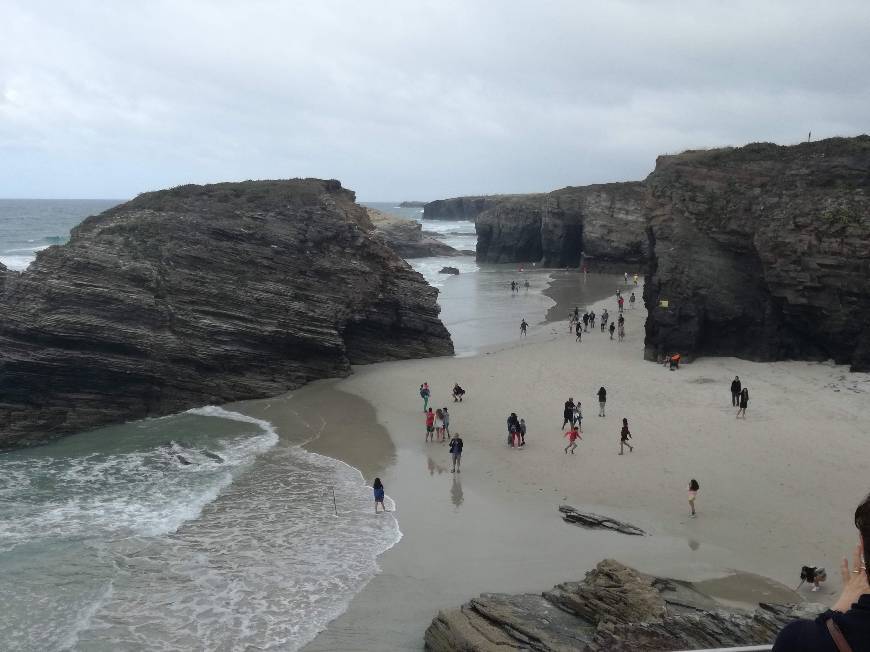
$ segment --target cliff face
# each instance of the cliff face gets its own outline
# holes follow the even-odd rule
[[[648,241],[645,230],[646,214],[644,185],[638,181],[565,188],[550,193],[524,195],[506,199],[481,213],[475,222],[478,235],[477,258],[479,262],[539,262],[546,267],[579,266],[582,252],[586,264],[593,268],[613,263],[625,263],[636,267],[645,263],[648,252]]]
[[[488,196],[466,196],[432,201],[424,204],[424,219],[439,220],[473,220],[481,213],[499,204],[504,201],[519,196],[517,195],[492,195]]]
[[[385,213],[376,209],[367,208],[367,214],[374,227],[373,234],[400,256],[407,259],[434,256],[449,256],[460,255],[459,251],[435,238],[423,234],[421,223],[410,219],[405,219]]]
[[[832,358],[857,370],[870,370],[870,137],[832,139],[790,147],[765,144],[660,157],[648,181],[649,236],[655,262],[643,296],[650,311],[646,327],[647,358],[666,351],[693,354],[737,355],[762,360],[790,358]],[[665,299],[669,307],[657,307]]]
[[[26,273],[0,275],[0,420],[0,447],[22,445],[119,421],[166,414],[202,404],[273,395],[317,378],[348,375],[351,363],[452,354],[452,342],[439,318],[435,291],[401,259],[367,232],[372,228],[365,211],[337,181],[305,180],[188,186],[147,194],[85,221],[74,230],[68,244],[41,251]]]
[[[825,609],[820,605],[765,605],[753,611],[727,610],[691,583],[644,575],[613,560],[604,560],[580,582],[565,582],[542,594],[484,594],[459,608],[440,612],[425,633],[425,648],[434,652],[453,650],[528,649],[547,651],[574,650],[583,652],[664,650],[679,650],[772,643],[780,629],[791,620],[815,616]]]

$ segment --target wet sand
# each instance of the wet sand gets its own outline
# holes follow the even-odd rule
[[[619,344],[597,330],[575,343],[564,321],[532,326],[529,338],[486,349],[475,357],[404,361],[359,367],[349,379],[316,383],[293,395],[307,400],[314,415],[325,406],[349,405],[352,415],[338,411],[310,447],[383,478],[388,495],[395,499],[403,540],[379,559],[382,570],[353,601],[349,609],[308,646],[308,650],[421,649],[424,631],[438,609],[457,605],[480,592],[540,592],[561,581],[578,579],[601,558],[613,557],[647,572],[695,581],[709,580],[708,589],[728,604],[787,600],[793,596],[781,583],[796,587],[801,564],[823,565],[832,570],[855,539],[851,513],[867,488],[863,476],[864,431],[870,422],[870,377],[827,364],[792,362],[760,364],[728,358],[702,359],[675,372],[642,360],[644,310],[627,312],[627,340]],[[465,448],[461,475],[450,474],[447,445],[425,443],[418,385],[425,380],[433,387],[433,404],[449,406],[452,430],[462,432]],[[642,527],[651,535],[640,538],[585,530],[562,522],[556,510],[561,503],[613,515]],[[562,453],[561,405],[570,394],[584,404],[584,439],[574,457]],[[511,410],[527,419],[529,445],[520,451],[506,447],[504,419]],[[751,400],[748,419],[735,420],[727,386],[736,373],[750,386]],[[618,457],[620,417],[628,416],[637,450]],[[692,476],[699,480],[698,519],[689,519],[685,487]],[[833,571],[823,592],[803,595],[830,604],[839,588]],[[602,383],[609,389],[608,417],[598,418],[595,392]],[[447,396],[456,379],[470,392],[460,405]],[[613,315],[617,309],[612,298],[605,301]],[[266,417],[281,427],[275,411]],[[384,428],[372,430],[371,417]]]

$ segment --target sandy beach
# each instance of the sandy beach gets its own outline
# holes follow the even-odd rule
[[[470,357],[406,361],[358,367],[348,379],[315,383],[295,392],[292,401],[247,405],[247,411],[270,419],[279,430],[301,420],[318,430],[308,449],[339,458],[362,470],[368,481],[378,474],[395,503],[403,539],[378,560],[382,570],[352,602],[348,610],[307,646],[308,650],[421,649],[425,629],[438,609],[457,605],[480,592],[543,591],[558,582],[579,578],[599,560],[610,556],[647,572],[692,580],[710,580],[708,588],[725,602],[791,601],[801,564],[826,566],[832,573],[822,592],[801,594],[818,602],[831,602],[839,587],[835,565],[857,538],[851,522],[854,507],[866,492],[863,431],[870,420],[870,377],[831,364],[802,362],[756,363],[729,358],[705,358],[673,371],[642,359],[644,308],[626,310],[626,341],[619,343],[597,329],[576,343],[565,321],[533,325],[529,337]],[[433,389],[433,404],[450,408],[452,431],[461,433],[465,443],[461,474],[451,474],[446,444],[425,443],[419,385],[425,380]],[[564,523],[555,510],[563,503],[628,520],[650,533],[645,538],[589,531]],[[569,396],[583,403],[583,439],[575,456],[563,454],[562,405]],[[746,420],[734,418],[728,383],[738,374],[752,393]],[[506,447],[505,418],[513,410],[528,424],[527,446],[521,450]],[[629,418],[635,451],[618,456],[621,417]],[[698,518],[690,520],[685,488],[691,477],[699,479]],[[599,418],[596,392],[601,384],[608,389],[607,417]],[[455,380],[469,391],[464,403],[454,403],[449,395]],[[617,314],[614,296],[593,306]],[[322,418],[324,404],[336,407]]]

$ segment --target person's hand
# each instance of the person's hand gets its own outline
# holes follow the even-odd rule
[[[843,586],[843,592],[831,610],[843,612],[847,611],[858,599],[862,595],[870,592],[870,585],[868,581],[864,563],[863,550],[863,541],[856,546],[853,556],[853,562],[851,570],[847,559],[843,558],[840,567]]]

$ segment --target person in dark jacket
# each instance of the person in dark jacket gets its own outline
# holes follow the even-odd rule
[[[604,418],[605,414],[605,409],[606,405],[607,395],[606,389],[602,386],[597,393],[598,396],[600,409],[599,410],[599,416]]]
[[[564,428],[569,422],[572,427],[575,422],[575,405],[573,401],[573,396],[565,402],[563,412],[564,421],[561,427]]]
[[[741,391],[741,382],[739,376],[735,376],[735,378],[731,384],[732,406],[735,407],[739,406],[739,399]]]
[[[375,513],[378,514],[378,506],[379,504],[383,512],[387,511],[384,505],[385,490],[380,478],[375,478],[373,485],[373,489],[375,504]]]
[[[788,624],[779,633],[773,647],[773,652],[864,652],[870,652],[870,585],[868,581],[867,556],[865,552],[865,544],[870,541],[870,495],[868,495],[855,511],[855,524],[860,534],[860,542],[854,551],[851,569],[848,561],[844,558],[841,564],[841,574],[844,588],[840,597],[831,609],[821,614],[814,620],[798,620]]]

